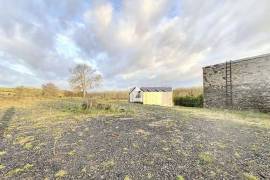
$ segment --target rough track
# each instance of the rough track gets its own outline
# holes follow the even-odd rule
[[[90,118],[82,122],[75,127],[63,126],[67,130],[57,139],[49,133],[43,133],[35,129],[22,132],[14,132],[13,139],[0,139],[0,149],[5,150],[7,154],[0,156],[1,164],[7,166],[0,173],[0,178],[20,179],[24,178],[41,179],[47,178],[54,179],[58,171],[63,170],[63,176],[67,179],[123,179],[128,177],[132,179],[174,179],[178,176],[182,176],[186,179],[243,179],[247,173],[262,179],[270,179],[270,134],[269,129],[263,129],[236,124],[197,118],[193,119],[175,110],[167,108],[137,105],[133,105],[136,113],[131,116]],[[26,149],[13,143],[16,135],[21,133],[35,137],[34,148]],[[28,163],[32,165],[30,170],[24,169],[21,173],[7,174],[13,169],[20,167]]]

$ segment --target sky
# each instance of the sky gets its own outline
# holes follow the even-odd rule
[[[114,90],[127,89],[134,86],[162,86],[181,87],[202,86],[202,67],[230,60],[263,54],[270,53],[270,0],[153,0],[90,0],[86,1],[80,0],[0,0],[0,87],[7,87],[25,86],[38,87],[47,82],[55,83],[59,88],[70,89],[68,81],[70,75],[69,70],[77,64],[85,63],[96,69],[103,77],[103,83],[99,90]]]

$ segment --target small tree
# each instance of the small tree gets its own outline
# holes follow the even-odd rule
[[[43,84],[42,87],[42,94],[45,96],[57,96],[58,92],[58,90],[57,86],[52,83],[46,83],[48,84]]]
[[[71,86],[75,91],[82,92],[83,96],[84,97],[85,97],[88,89],[91,89],[96,87],[99,86],[102,80],[102,76],[101,75],[97,73],[97,71],[90,66],[85,64],[78,64],[69,72],[71,72],[71,76],[69,80]]]

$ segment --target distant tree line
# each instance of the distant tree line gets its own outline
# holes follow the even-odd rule
[[[14,93],[16,97],[25,97],[29,96],[34,97],[42,96],[47,97],[85,97],[89,94],[88,91],[100,85],[102,81],[102,77],[97,71],[97,70],[86,64],[79,64],[74,67],[75,68],[70,69],[70,76],[68,81],[72,90],[60,90],[57,86],[57,85],[51,82],[46,83],[41,86],[41,89],[35,88],[29,88],[22,86],[17,87],[14,89]]]
[[[74,68],[70,69],[70,76],[68,81],[72,90],[60,90],[54,83],[50,82],[43,84],[40,89],[28,88],[22,86],[15,88],[14,93],[9,94],[14,94],[18,97],[33,96],[38,97],[36,96],[51,97],[85,97],[107,99],[122,100],[126,100],[129,96],[128,91],[115,91],[95,92],[91,92],[90,90],[100,85],[102,81],[102,77],[97,70],[88,65],[84,64],[77,64]],[[175,105],[198,107],[202,107],[203,104],[202,87],[195,87],[193,88],[178,88],[173,91],[173,100]]]

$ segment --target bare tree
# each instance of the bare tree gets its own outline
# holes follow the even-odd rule
[[[42,94],[46,96],[56,96],[58,93],[59,92],[57,86],[52,83],[46,83],[48,84],[43,84],[42,87]]]
[[[83,97],[85,97],[88,89],[91,89],[96,87],[99,86],[102,80],[102,76],[101,75],[97,73],[97,71],[90,66],[85,64],[78,64],[72,69],[71,70],[71,76],[69,80],[71,87],[76,91],[82,92],[83,93]]]

